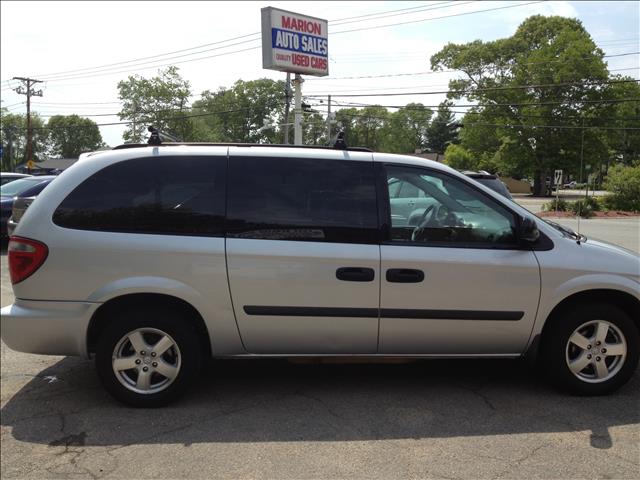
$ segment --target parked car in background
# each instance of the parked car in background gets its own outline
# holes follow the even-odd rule
[[[570,181],[572,182],[565,183],[564,186],[565,189],[575,189],[577,186],[577,182],[575,181]]]
[[[0,172],[0,186],[18,179],[19,179],[31,176],[29,174],[25,174],[9,172]]]
[[[12,234],[13,230],[18,221],[12,222],[11,218],[12,216],[14,203],[19,200],[26,199],[30,199],[26,205],[22,207],[23,211],[33,200],[56,176],[28,176],[25,178],[21,178],[9,183],[0,186],[0,199],[1,224],[0,222],[1,235],[3,239]]]
[[[506,185],[501,181],[497,175],[491,174],[485,171],[474,172],[472,171],[462,171],[465,175],[475,180],[500,194],[509,199],[513,199]]]

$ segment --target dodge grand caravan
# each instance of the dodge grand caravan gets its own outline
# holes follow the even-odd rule
[[[1,311],[1,336],[8,346],[18,351],[51,355],[78,355],[95,358],[98,375],[106,389],[120,401],[137,406],[159,406],[176,399],[195,379],[200,365],[207,357],[312,356],[512,358],[526,356],[536,359],[556,385],[575,394],[594,395],[612,392],[629,380],[638,364],[640,316],[640,259],[632,252],[578,235],[570,230],[541,220],[490,189],[441,164],[414,157],[375,153],[358,149],[339,149],[245,145],[166,145],[119,148],[87,156],[62,173],[32,204],[18,225],[8,247],[10,274],[16,301]]]

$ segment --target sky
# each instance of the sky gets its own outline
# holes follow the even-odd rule
[[[332,95],[333,110],[354,102],[402,105],[413,102],[436,105],[446,98],[444,94],[349,98],[336,95],[436,91],[446,90],[449,81],[461,74],[431,71],[429,58],[449,42],[464,43],[476,40],[489,41],[513,35],[519,24],[532,15],[559,15],[579,19],[606,55],[623,55],[605,59],[611,72],[640,78],[640,54],[628,54],[640,51],[640,2],[594,1],[522,1],[509,2],[473,1],[452,1],[272,2],[62,2],[0,1],[0,104],[14,113],[26,113],[26,97],[13,91],[20,83],[12,77],[30,77],[44,81],[34,88],[43,92],[43,97],[32,97],[32,110],[43,116],[76,114],[90,118],[100,124],[119,122],[118,82],[132,75],[155,76],[159,69],[174,63],[183,78],[190,82],[193,102],[204,91],[231,87],[235,81],[265,78],[284,80],[286,73],[263,69],[260,45],[261,8],[270,6],[329,20],[329,77],[303,76],[302,95]],[[124,125],[100,126],[103,139],[110,146],[121,144]],[[325,110],[326,100],[318,109]]]

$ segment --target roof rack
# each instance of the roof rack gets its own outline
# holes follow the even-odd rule
[[[238,143],[231,143],[219,142],[215,143],[203,142],[164,142],[158,145],[153,145],[154,147],[173,146],[228,146],[251,147],[274,147],[297,148],[331,150],[335,150],[338,148],[332,146],[308,145],[273,144]],[[132,143],[128,144],[122,144],[115,147],[111,150],[117,150],[139,148],[145,148],[151,146],[148,144],[137,144]],[[372,152],[373,150],[363,147],[349,147],[347,148],[338,150],[343,150],[359,152]]]
[[[334,150],[342,150],[364,152],[372,152],[371,149],[363,147],[348,147],[344,138],[345,136],[344,131],[340,131],[336,137],[336,140],[333,146],[301,145],[277,144],[228,143],[188,142],[182,142],[172,136],[160,131],[153,126],[149,126],[148,130],[151,134],[148,140],[147,144],[124,144],[114,147],[113,150],[127,149],[132,148],[142,148],[150,146],[183,146],[187,145],[196,146],[231,146],[254,147],[276,147],[299,148]],[[163,140],[170,140],[168,143]]]

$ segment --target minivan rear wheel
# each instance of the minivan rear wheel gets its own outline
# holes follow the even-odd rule
[[[175,400],[183,394],[196,377],[202,360],[202,351],[196,330],[182,312],[174,309],[131,307],[120,312],[101,333],[97,343],[95,359],[98,375],[105,389],[118,400],[129,405],[139,407],[156,407],[165,405]]]
[[[543,360],[546,373],[558,387],[577,395],[601,395],[610,393],[618,389],[630,379],[638,365],[640,336],[636,326],[626,313],[614,305],[602,304],[590,304],[576,307],[570,311],[566,310],[555,316],[543,338]]]

